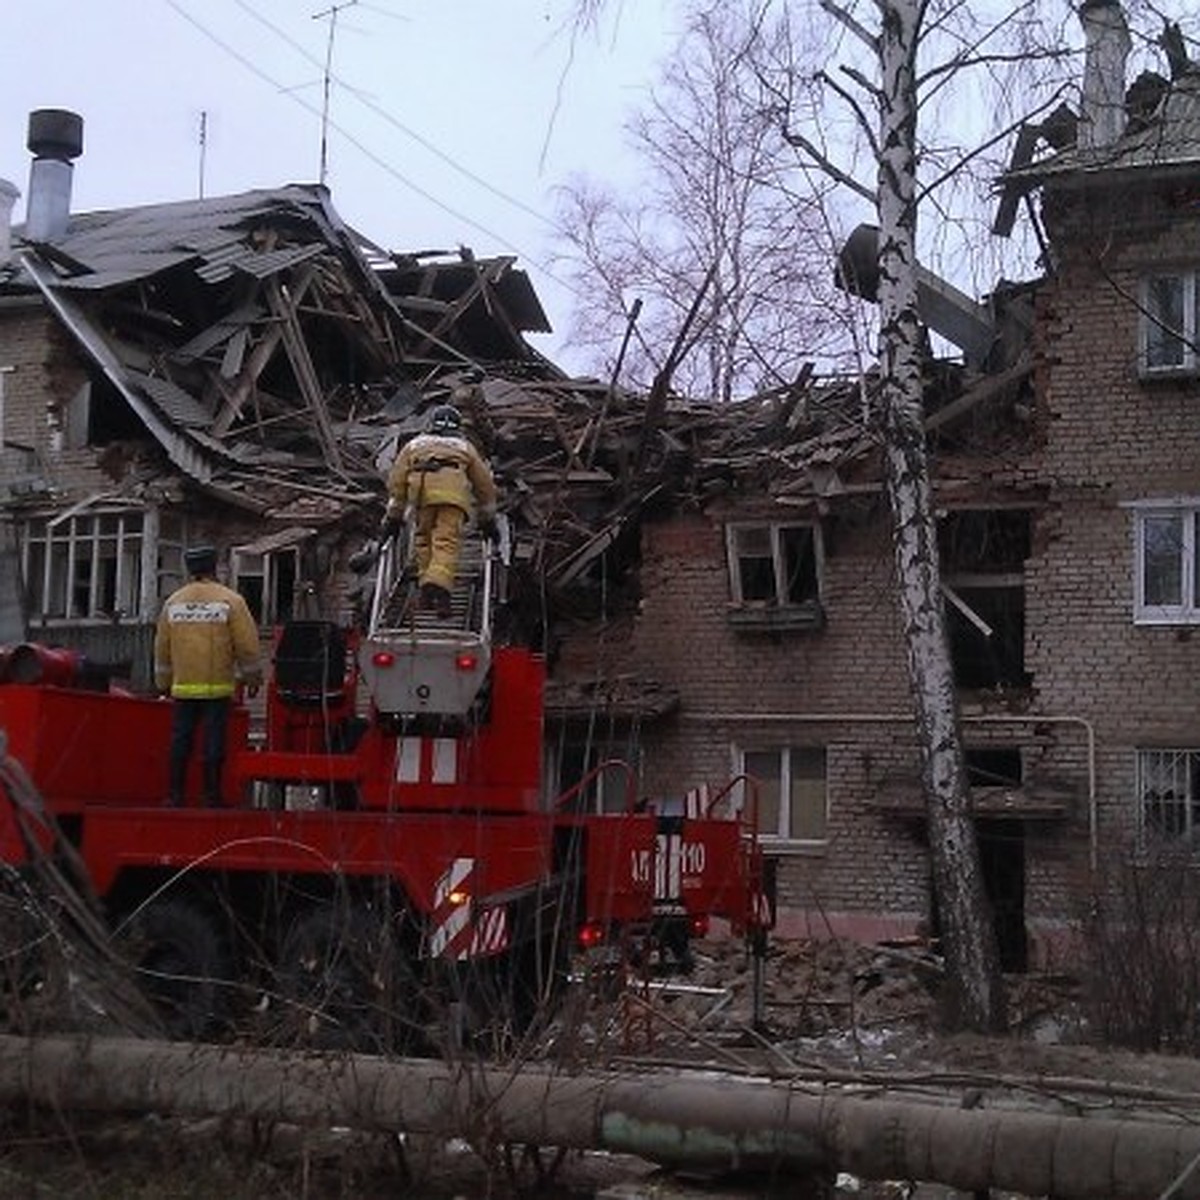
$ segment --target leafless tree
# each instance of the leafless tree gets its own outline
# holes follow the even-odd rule
[[[627,130],[644,177],[635,192],[620,193],[590,178],[578,178],[562,190],[558,218],[565,235],[563,253],[578,296],[571,341],[594,352],[597,370],[608,373],[635,299],[644,305],[624,364],[628,381],[647,387],[671,354],[676,388],[691,394],[723,400],[792,381],[804,360],[826,360],[834,345],[845,347],[846,300],[831,285],[834,233],[826,227],[822,193],[829,181],[809,180],[781,155],[775,99],[764,92],[754,65],[760,60],[783,61],[791,55],[792,36],[786,14],[771,18],[764,0],[716,4],[708,0],[688,8],[685,34],[644,110],[632,118]],[[698,299],[695,319],[685,319]]]
[[[994,266],[978,249],[999,244],[983,236],[991,206],[962,201],[993,187],[1015,128],[1070,97],[1078,66],[1063,67],[1079,29],[1070,6],[1033,0],[1014,6],[946,0],[821,0],[805,5],[763,0],[753,28],[779,31],[748,45],[768,112],[784,114],[784,136],[803,161],[871,209],[879,230],[878,422],[885,449],[886,485],[891,506],[898,601],[907,645],[910,685],[921,746],[935,889],[953,999],[950,1015],[973,1029],[999,1026],[1004,1016],[1003,987],[968,801],[961,733],[943,607],[930,473],[922,424],[921,364],[925,338],[917,307],[918,255],[927,249]],[[790,10],[806,13],[792,28],[822,26],[830,36],[823,58],[798,71],[785,17]],[[1156,5],[1132,3],[1131,16],[1145,30],[1165,19]],[[858,165],[873,165],[874,180],[864,184]],[[918,213],[933,216],[921,241]]]
[[[1069,58],[1061,11],[1036,1],[1000,9],[984,4],[971,7],[952,0],[875,0],[876,18],[869,29],[856,19],[853,4],[835,0],[817,0],[821,9],[869,54],[873,71],[816,72],[817,86],[837,94],[853,114],[878,170],[873,187],[858,190],[874,201],[879,229],[879,420],[883,438],[887,490],[893,517],[893,544],[899,608],[908,652],[909,678],[921,748],[934,884],[953,999],[950,1015],[976,1030],[997,1027],[1004,1017],[1003,985],[970,810],[959,717],[941,591],[936,522],[923,424],[921,364],[925,334],[918,311],[918,214],[930,210],[941,216],[939,192],[978,175],[968,165],[1009,142],[1014,126],[1047,110],[1067,92],[1063,61]],[[935,120],[921,137],[922,123],[947,95],[968,96],[973,86],[976,96],[995,94],[996,102],[972,106],[987,117],[961,123],[977,145],[956,143]],[[787,140],[832,176],[852,185],[854,180],[813,137],[792,130]],[[1014,95],[1021,97],[1019,112],[1008,110]],[[948,221],[940,221],[940,236],[947,241]]]

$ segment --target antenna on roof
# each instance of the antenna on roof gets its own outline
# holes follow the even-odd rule
[[[359,0],[345,0],[345,3],[334,3],[327,9],[312,15],[314,20],[329,17],[329,29],[323,78],[323,98],[321,128],[319,181],[323,186],[326,182],[327,168],[328,130],[333,51],[338,15],[341,10],[356,5]]]
[[[203,200],[205,193],[205,175],[207,140],[207,110],[202,110],[200,114],[198,130],[199,158],[198,179],[198,197]]]

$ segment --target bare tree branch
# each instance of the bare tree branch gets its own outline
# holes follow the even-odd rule
[[[820,7],[842,25],[857,38],[875,55],[878,51],[878,39],[868,31],[838,4],[831,0],[818,0]]]
[[[876,192],[843,171],[808,139],[803,135],[782,127],[781,135],[788,144],[803,151],[817,166],[831,178],[849,188],[862,198],[874,204],[876,199]]]

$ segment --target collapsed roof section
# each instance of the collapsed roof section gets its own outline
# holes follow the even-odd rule
[[[648,398],[593,380],[570,379],[528,345],[522,335],[549,327],[529,280],[510,258],[385,253],[340,222],[322,186],[294,185],[228,196],[73,216],[52,239],[25,243],[18,256],[25,270],[0,283],[7,291],[36,288],[110,387],[105,401],[129,410],[115,426],[137,439],[143,427],[181,474],[207,494],[265,517],[264,532],[324,526],[361,512],[380,499],[388,446],[414,430],[426,405],[450,397],[464,408],[495,469],[518,530],[517,556],[555,609],[590,608],[587,585],[604,559],[609,582],[637,555],[639,518],[655,508],[700,506],[716,496],[738,494],[823,510],[848,490],[878,490],[877,439],[868,381],[815,381],[807,367],[789,384],[728,405],[675,396],[665,376]],[[1026,385],[1027,366],[1001,381],[959,369],[935,380],[928,392],[940,442],[960,446],[982,411],[994,411]]]
[[[527,278],[509,258],[478,260],[464,250],[455,262],[389,257],[341,223],[322,186],[296,185],[229,196],[76,215],[53,241],[27,242],[18,259],[24,271],[8,281],[7,290],[35,287],[95,367],[179,471],[209,493],[253,511],[266,512],[299,489],[313,497],[314,520],[378,494],[377,424],[394,414],[396,395],[445,393],[464,373],[477,376],[498,359],[556,376],[554,369],[524,341],[523,332],[549,328]]]

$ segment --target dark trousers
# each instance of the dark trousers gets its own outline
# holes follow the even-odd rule
[[[214,699],[178,699],[174,700],[169,773],[170,803],[180,806],[183,802],[186,773],[197,726],[204,725],[203,752],[203,788],[205,804],[214,806],[220,803],[220,778],[225,755],[227,722],[230,705],[229,698]]]

